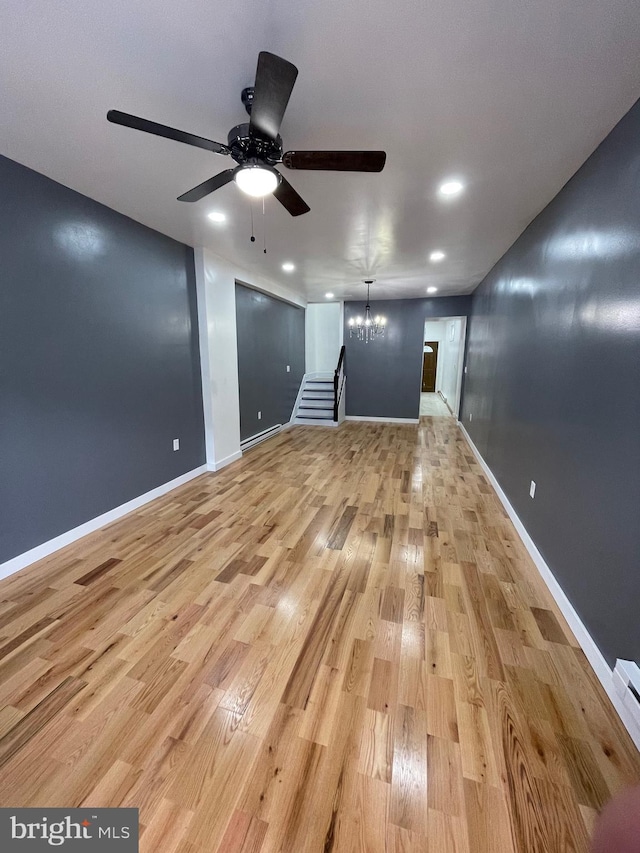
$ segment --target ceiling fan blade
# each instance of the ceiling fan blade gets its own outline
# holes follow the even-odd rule
[[[286,179],[284,176],[280,175],[281,180],[273,195],[285,208],[292,216],[297,216],[309,212],[310,208],[302,198]]]
[[[107,118],[110,122],[134,129],[146,132],[221,154],[229,154],[230,150],[227,146],[205,138],[198,136],[129,114],[116,110],[110,110],[107,114]]]
[[[181,195],[177,200],[185,202],[196,202],[230,182],[233,178],[237,169],[229,169],[220,173]]]
[[[284,154],[282,161],[285,166],[291,169],[308,170],[355,171],[364,172],[380,172],[384,167],[386,159],[386,152],[382,151],[289,151]]]
[[[291,63],[271,53],[263,51],[259,53],[251,111],[249,132],[271,139],[277,138],[282,120],[299,70]]]

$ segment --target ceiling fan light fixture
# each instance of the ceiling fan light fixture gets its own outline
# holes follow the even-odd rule
[[[235,174],[234,179],[239,189],[248,195],[258,198],[263,197],[274,192],[278,185],[279,181],[279,176],[277,171],[273,168],[265,165],[257,164],[246,164],[239,168]]]

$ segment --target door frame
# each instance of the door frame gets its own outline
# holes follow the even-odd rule
[[[456,388],[455,405],[451,406],[453,417],[458,421],[460,412],[462,383],[464,369],[466,346],[466,340],[468,324],[468,317],[465,315],[448,315],[440,317],[424,317],[422,322],[421,335],[421,356],[418,392],[420,396],[422,393],[422,378],[425,334],[424,327],[424,323],[428,321],[436,321],[445,323],[450,320],[461,320],[461,329],[458,353],[458,364]],[[436,375],[436,393],[439,393],[438,388],[438,376],[440,364],[442,363],[442,356],[441,351],[444,341],[439,342],[438,353],[438,361]],[[418,400],[422,399],[419,395]]]

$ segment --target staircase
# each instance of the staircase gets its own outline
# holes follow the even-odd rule
[[[293,424],[338,426],[334,419],[334,378],[332,373],[314,374],[310,376],[305,376],[297,402]]]

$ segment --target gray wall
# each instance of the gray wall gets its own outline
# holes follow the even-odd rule
[[[0,559],[1,563],[204,463],[205,456],[192,250],[22,166],[0,156]],[[180,438],[181,451],[172,452],[172,438]]]
[[[349,336],[348,320],[363,315],[365,300],[346,302],[344,311],[345,369],[347,377],[346,414],[352,416],[418,418],[423,358],[423,333],[425,320],[432,318],[469,315],[471,300],[469,296],[371,301],[372,315],[380,314],[388,319],[384,337],[367,344]]]
[[[640,350],[640,102],[625,117],[547,208],[540,214],[482,283],[474,295],[468,342],[468,373],[462,414],[465,425],[545,559],[611,665],[617,657],[640,660]],[[531,478],[538,484],[534,501],[528,497]]]
[[[237,283],[236,285],[236,304],[241,441],[275,425],[289,421],[305,368],[305,310]],[[256,417],[259,410],[262,414],[261,421]],[[285,371],[288,364],[291,372]]]

